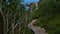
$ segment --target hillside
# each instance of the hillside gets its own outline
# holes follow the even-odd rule
[[[21,0],[10,0],[7,3],[6,0],[0,0],[0,34],[35,34],[36,32],[34,32],[33,30],[28,28],[28,24],[31,23],[32,20],[37,19],[37,21],[33,25],[36,26],[35,28],[37,27],[39,29],[38,27],[40,27],[41,29],[44,28],[44,30],[46,30],[46,31],[48,34],[60,34],[60,0],[42,0],[38,3],[38,9],[37,10],[34,10],[35,9],[35,6],[33,7],[34,9],[32,9],[32,11],[30,11],[29,10],[27,11],[25,10],[25,8],[23,4],[20,4],[20,2]],[[40,30],[39,30],[40,31]],[[41,30],[42,31],[42,30]],[[40,34],[40,33],[39,33]]]

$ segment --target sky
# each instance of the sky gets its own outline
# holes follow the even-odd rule
[[[25,4],[31,4],[33,2],[38,3],[40,1],[38,0],[22,0],[22,2],[20,3]]]
[[[19,3],[23,4],[26,10],[29,10],[30,7],[26,6],[29,5],[34,2],[35,3],[37,3],[41,0],[23,0]],[[9,1],[11,0],[6,0],[6,1],[8,5],[10,4]]]
[[[22,0],[21,3],[21,5],[22,3],[25,7],[27,11],[30,7],[27,6],[28,3],[28,5],[34,2],[35,3],[37,3],[41,0]]]

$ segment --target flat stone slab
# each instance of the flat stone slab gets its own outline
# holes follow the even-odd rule
[[[36,26],[32,25],[38,20],[32,20],[32,22],[28,24],[28,28],[33,30],[35,33],[36,34],[49,34],[45,32],[47,31],[43,28]]]

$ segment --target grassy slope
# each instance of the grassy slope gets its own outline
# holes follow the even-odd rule
[[[37,23],[36,25],[42,27],[44,27],[47,31],[49,34],[60,34],[60,16],[54,16],[56,17],[51,17],[54,19],[49,18],[51,19],[47,21],[44,21],[44,20]]]
[[[48,22],[47,25],[50,26],[48,30],[47,28],[48,33],[51,34],[60,34],[60,16],[56,16],[56,17]]]

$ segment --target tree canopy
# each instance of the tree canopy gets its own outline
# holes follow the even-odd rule
[[[25,10],[24,5],[20,4],[20,1],[22,0],[8,0],[10,1],[6,0],[0,0],[0,34],[33,34],[35,33],[26,26],[32,21],[32,20],[37,19],[39,20],[33,25],[38,26],[44,28],[47,30],[47,33],[52,34],[60,34],[60,0],[41,0],[41,2],[38,2],[38,5],[39,9],[37,10],[31,11],[33,12],[27,11]],[[32,0],[28,0],[30,1]],[[8,2],[7,3],[7,1],[8,1]]]

